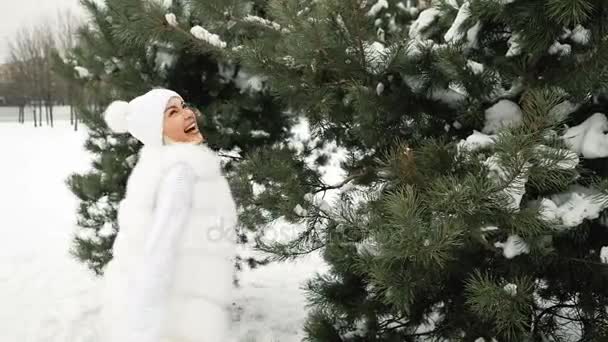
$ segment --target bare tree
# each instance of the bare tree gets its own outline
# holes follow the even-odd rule
[[[67,55],[76,45],[77,41],[76,37],[78,28],[83,24],[80,18],[76,16],[69,10],[57,12],[57,28],[56,32],[57,40],[56,39],[57,50],[61,58],[65,60],[68,56]],[[61,80],[62,88],[66,100],[70,108],[70,123],[74,125],[74,129],[78,130],[78,122],[77,113],[74,109],[76,90],[72,82]]]
[[[25,97],[28,103],[35,103],[35,99],[39,99],[39,92],[40,68],[37,64],[39,63],[40,57],[37,45],[37,40],[33,30],[26,27],[19,30],[16,34],[13,41],[9,43],[10,59],[10,63],[13,67],[12,82],[13,86],[13,90]],[[34,127],[38,126],[40,121],[36,115],[36,108],[34,105],[33,110]]]
[[[54,70],[53,55],[57,54],[65,59],[68,53],[76,45],[76,32],[81,22],[69,11],[59,11],[55,18],[49,18],[39,21],[37,27],[24,27],[20,29],[9,44],[10,58],[9,62],[11,70],[11,93],[17,98],[23,98],[24,105],[20,107],[19,122],[23,121],[23,116],[25,103],[32,105],[35,126],[42,126],[42,112],[45,111],[45,121],[47,125],[54,126],[54,105],[59,101],[70,104],[71,123],[77,125],[77,119],[73,110],[74,92],[73,85],[57,76]]]
[[[44,105],[45,115],[47,126],[50,122],[51,128],[53,125],[53,111],[55,88],[57,85],[56,78],[53,72],[53,69],[51,55],[56,48],[55,37],[52,31],[44,30],[41,26],[37,27],[35,36],[39,41],[39,46],[41,54],[41,59],[39,64],[40,70],[40,91],[41,105]]]

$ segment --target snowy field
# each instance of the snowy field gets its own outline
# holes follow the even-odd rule
[[[75,212],[77,201],[65,185],[66,176],[74,172],[83,172],[89,168],[90,156],[82,147],[86,134],[85,129],[75,133],[67,121],[57,121],[54,128],[46,127],[34,128],[29,121],[24,125],[4,122],[0,124],[0,151],[4,159],[0,171],[0,205],[4,218],[0,230],[0,298],[0,342],[97,342],[97,320],[100,304],[96,299],[101,281],[68,254],[72,233],[75,228]],[[325,267],[319,256],[313,256],[296,263],[271,265],[260,269],[244,271],[240,276],[241,287],[237,289],[234,310],[233,342],[294,342],[302,339],[302,324],[306,315],[304,296],[300,286],[317,271],[323,272]]]

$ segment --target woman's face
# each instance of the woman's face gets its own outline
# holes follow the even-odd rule
[[[204,141],[203,135],[199,132],[195,113],[192,109],[185,105],[183,100],[179,97],[176,96],[171,98],[168,102],[164,112],[164,117],[163,134],[175,142],[190,143],[200,143]]]

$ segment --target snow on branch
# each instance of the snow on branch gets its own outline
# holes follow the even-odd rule
[[[608,157],[608,134],[603,133],[608,130],[608,120],[604,114],[600,113],[595,113],[588,118],[582,123],[576,126],[569,128],[562,137],[571,150],[581,155],[585,158],[593,159],[594,158],[603,158]]]
[[[526,242],[520,237],[517,235],[510,235],[505,242],[496,242],[495,247],[503,249],[503,254],[507,259],[511,259],[519,255],[529,253],[530,249]]]
[[[178,26],[178,24],[176,16],[174,13],[167,13],[165,16],[165,18],[166,20],[169,25],[174,27]]]
[[[416,20],[411,24],[409,32],[409,37],[412,39],[423,39],[423,32],[427,29],[441,16],[441,12],[437,8],[431,7],[421,12]]]
[[[598,190],[578,185],[573,185],[567,191],[553,195],[549,198],[544,198],[539,201],[539,209],[540,217],[544,220],[557,223],[562,229],[575,227],[583,223],[584,220],[591,220],[599,218],[602,211],[606,208],[606,204],[600,198],[601,194]]]
[[[88,69],[85,68],[80,66],[75,66],[74,69],[78,74],[78,77],[82,79],[86,79],[90,77],[91,75]]]
[[[214,46],[221,48],[225,48],[227,44],[216,34],[211,33],[202,27],[197,25],[197,26],[192,27],[190,31],[193,36],[198,39],[206,42]]]
[[[243,18],[243,21],[251,23],[259,24],[268,28],[286,33],[287,33],[291,32],[286,28],[284,28],[279,24],[273,21],[271,21],[267,19],[252,15],[248,15]]]
[[[377,15],[382,9],[388,9],[389,7],[387,0],[378,0],[370,9],[366,16],[368,16],[372,17]]]
[[[497,153],[487,159],[484,164],[489,170],[488,176],[500,189],[500,193],[506,196],[507,201],[506,206],[515,211],[519,211],[520,206],[523,196],[525,193],[525,184],[527,183],[529,170],[532,165],[528,162],[526,162],[520,167],[513,168],[503,164],[503,162]]]

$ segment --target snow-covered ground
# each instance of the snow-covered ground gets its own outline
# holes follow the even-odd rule
[[[87,171],[91,157],[82,147],[86,134],[85,129],[75,133],[67,121],[57,121],[55,128],[45,127],[34,128],[31,124],[0,123],[0,154],[3,158],[0,174],[0,206],[3,217],[0,229],[0,341],[15,342],[104,342],[96,340],[97,318],[100,305],[97,298],[101,280],[67,254],[75,226],[75,213],[77,202],[64,183],[70,173]],[[244,271],[240,276],[241,287],[236,290],[235,309],[234,342],[294,342],[302,339],[302,324],[306,315],[304,295],[300,286],[315,273],[324,271],[325,267],[319,256],[315,255],[295,263],[270,265],[259,269]]]

